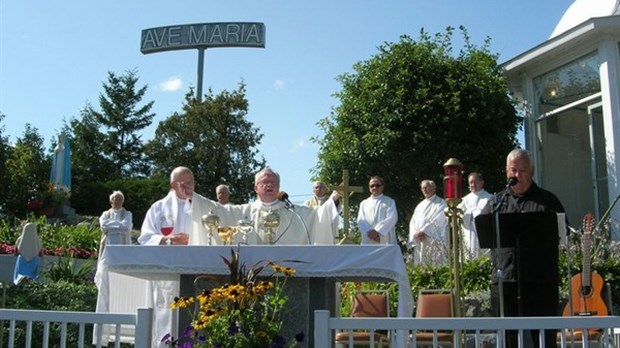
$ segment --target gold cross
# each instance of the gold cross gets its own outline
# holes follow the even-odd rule
[[[330,186],[330,190],[335,190],[340,192],[342,196],[341,198],[342,202],[343,218],[343,238],[338,244],[350,244],[350,241],[347,242],[348,237],[349,233],[349,197],[357,192],[363,192],[363,187],[359,186],[349,186],[349,171],[345,169],[343,171],[343,179],[341,184],[337,186]]]

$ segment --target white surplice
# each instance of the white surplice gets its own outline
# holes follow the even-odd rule
[[[263,219],[270,211],[278,215],[280,220],[279,226],[274,231],[273,239],[275,244],[300,245],[329,245],[334,244],[334,238],[332,225],[338,218],[338,211],[333,200],[329,199],[326,203],[316,208],[294,205],[292,209],[287,209],[284,202],[278,201],[270,203],[264,203],[259,200],[252,203],[237,205],[223,205],[201,196],[196,196],[192,201],[192,220],[193,226],[189,245],[209,245],[209,232],[202,224],[202,216],[212,213],[219,216],[219,226],[238,226],[240,220],[250,221],[253,230],[245,236],[245,243],[252,245],[263,244],[270,244],[268,229],[263,223]],[[217,233],[212,233],[211,238],[212,245],[221,245],[222,241]],[[242,233],[237,233],[234,238],[234,244],[244,242]]]
[[[371,196],[360,203],[357,220],[358,226],[361,232],[362,238],[361,244],[396,244],[396,238],[395,227],[398,217],[394,199],[382,194],[378,196]],[[368,238],[367,232],[373,229],[380,233],[380,241],[376,242]]]
[[[494,195],[483,189],[477,192],[471,192],[463,198],[462,202],[457,206],[463,211],[462,232],[464,250],[464,254],[467,259],[474,259],[480,256],[480,248],[475,225],[475,217],[485,210],[485,209],[490,203]]]
[[[414,246],[413,255],[413,262],[417,265],[444,265],[448,263],[449,249],[448,226],[448,221],[444,211],[447,207],[445,200],[435,195],[425,199],[416,206],[414,213],[410,221],[409,230],[409,236],[408,240],[409,244]],[[414,234],[418,232],[423,232],[427,235],[424,241],[414,241]]]
[[[172,189],[166,197],[154,203],[148,210],[141,228],[141,234],[138,239],[138,242],[143,245],[159,245],[163,235],[161,231],[162,227],[173,227],[172,234],[184,233],[191,234],[192,227],[191,214],[191,202],[186,200],[179,199]],[[152,304],[154,311],[154,322],[152,338],[153,347],[165,347],[161,342],[162,337],[168,333],[172,333],[176,338],[177,324],[176,326],[177,319],[175,313],[170,307],[175,297],[179,296],[180,281],[152,281]],[[193,197],[200,196],[194,192]]]

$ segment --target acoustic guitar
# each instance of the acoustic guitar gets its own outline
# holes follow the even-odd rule
[[[608,316],[608,309],[601,295],[604,284],[604,280],[600,274],[591,271],[591,254],[592,236],[594,221],[594,217],[590,212],[584,216],[583,223],[582,250],[583,259],[582,262],[582,272],[575,275],[571,278],[571,300],[566,306],[563,313],[564,316]]]

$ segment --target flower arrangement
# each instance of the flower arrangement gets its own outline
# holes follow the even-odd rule
[[[230,282],[219,287],[202,291],[198,296],[176,298],[170,307],[187,309],[193,321],[178,340],[168,334],[163,337],[162,342],[171,347],[193,348],[204,347],[232,348],[261,347],[293,347],[303,340],[304,334],[299,332],[290,343],[280,334],[282,327],[281,314],[289,298],[283,293],[287,278],[296,274],[295,269],[281,266],[269,261],[261,261],[249,268],[239,262],[239,254],[231,249],[231,259],[222,258],[230,271]],[[269,266],[271,270],[270,275],[258,279],[262,271]]]
[[[27,202],[26,206],[27,210],[43,214],[47,211],[55,209],[64,203],[71,196],[71,192],[65,188],[60,186],[56,186],[50,182],[45,182],[40,189],[35,191],[32,198]]]

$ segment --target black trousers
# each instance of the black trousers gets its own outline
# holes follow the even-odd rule
[[[522,284],[521,299],[521,309],[519,305],[517,282],[503,282],[504,298],[504,315],[507,317],[514,317],[523,316],[527,317],[546,316],[557,316],[559,313],[559,303],[558,286],[547,282],[525,282]],[[493,284],[491,288],[491,303],[493,312],[495,316],[500,316],[499,305],[499,289],[498,284]],[[526,330],[524,333],[526,347],[533,343],[533,347],[539,347],[539,334],[537,330]],[[506,348],[514,348],[518,347],[518,331],[514,330],[506,330]],[[545,347],[556,347],[557,343],[557,330],[545,330]]]

